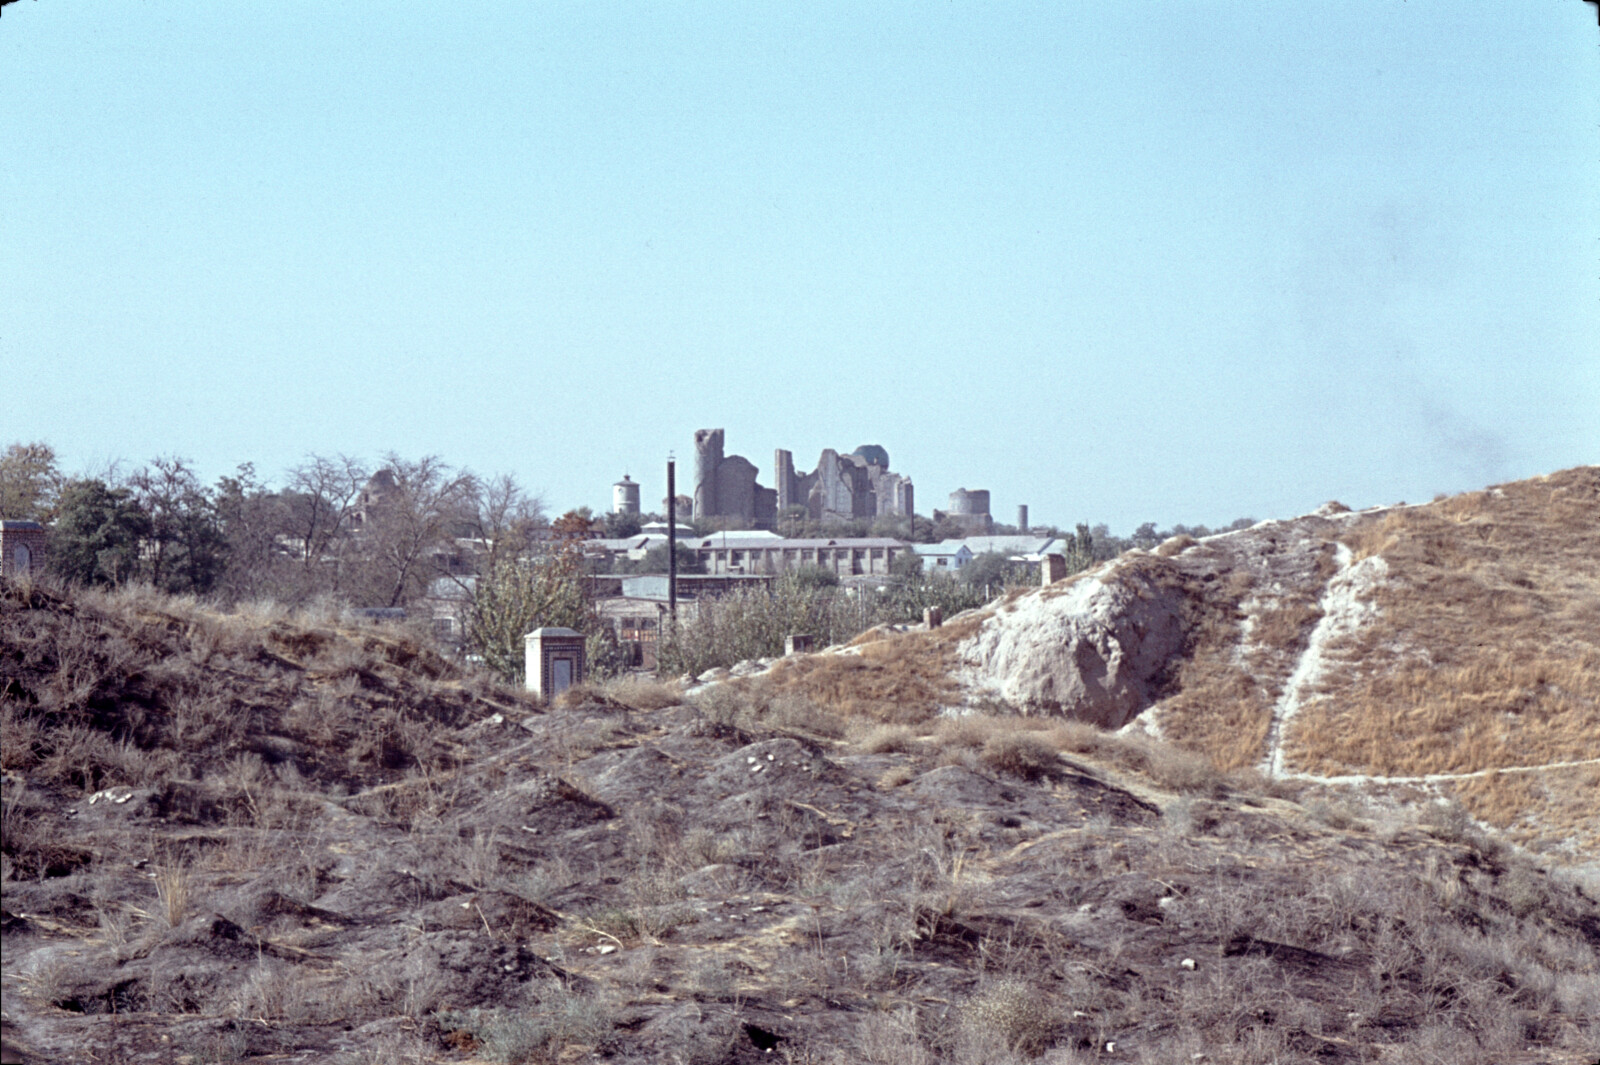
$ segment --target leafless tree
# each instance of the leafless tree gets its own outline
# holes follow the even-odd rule
[[[514,558],[528,551],[536,540],[537,531],[547,523],[542,497],[525,490],[512,475],[503,474],[490,480],[477,480],[466,509],[470,536],[482,543],[482,553],[477,568],[486,572],[503,558]]]
[[[172,591],[208,593],[225,563],[225,546],[210,494],[185,458],[160,456],[134,472],[127,481],[135,500],[149,518],[150,531],[141,554],[141,575],[156,586]]]
[[[360,495],[370,476],[369,470],[358,460],[345,455],[328,456],[309,454],[303,462],[289,470],[288,490],[291,494],[288,533],[299,546],[304,584],[328,591],[338,590],[347,560],[345,548],[356,520]]]
[[[467,521],[480,484],[470,472],[453,468],[436,455],[408,461],[392,451],[384,456],[383,465],[365,495],[358,539],[365,566],[358,596],[370,603],[398,607],[420,594],[438,571],[434,554],[450,549],[456,529]]]
[[[257,478],[253,464],[244,462],[233,475],[220,478],[214,492],[214,503],[227,550],[227,561],[215,590],[228,602],[269,597],[293,604],[302,600],[307,588],[300,559],[287,550],[294,518],[290,493],[271,490]]]

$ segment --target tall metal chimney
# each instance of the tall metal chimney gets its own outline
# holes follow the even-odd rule
[[[1018,506],[1018,516],[1017,523],[1020,534],[1027,534],[1029,531],[1029,520],[1028,507],[1025,503]]]

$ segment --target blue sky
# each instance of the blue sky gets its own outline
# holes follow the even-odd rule
[[[988,488],[1002,520],[1027,502],[1035,522],[1191,523],[1298,514],[1334,497],[1352,506],[1410,501],[1600,459],[1600,34],[1586,3],[1088,4],[304,4],[97,3],[47,0],[6,5],[0,34],[0,442],[47,439],[71,470],[177,453],[213,478],[248,460],[271,479],[308,452],[436,454],[485,474],[512,472],[558,508],[607,505],[610,484],[627,470],[659,501],[668,450],[689,461],[694,428],[716,426],[771,479],[772,449],[786,446],[807,469],[822,448],[882,443],[929,511],[957,487]]]

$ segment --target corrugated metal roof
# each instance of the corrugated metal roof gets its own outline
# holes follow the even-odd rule
[[[966,551],[969,555],[973,553],[964,541],[945,541],[933,544],[913,544],[912,549],[920,556],[926,557],[947,556],[956,556],[962,551]]]
[[[1038,537],[1018,535],[968,536],[963,541],[975,555],[994,552],[1010,555],[1035,555],[1064,550],[1064,546],[1052,548],[1052,545],[1062,544],[1059,539],[1048,537]]]

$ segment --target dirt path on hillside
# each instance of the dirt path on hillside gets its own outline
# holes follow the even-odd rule
[[[1390,776],[1366,774],[1348,774],[1325,776],[1299,772],[1281,774],[1283,778],[1313,783],[1335,785],[1350,785],[1366,783],[1411,784],[1424,784],[1445,783],[1485,777],[1497,774],[1522,774],[1581,767],[1600,764],[1600,759],[1557,762],[1527,766],[1496,767],[1461,773],[1442,773],[1406,776]]]
[[[1341,543],[1336,545],[1336,571],[1326,584],[1319,602],[1322,613],[1274,708],[1261,770],[1271,778],[1285,777],[1284,736],[1289,723],[1305,703],[1327,668],[1326,649],[1335,640],[1350,635],[1376,615],[1377,608],[1367,595],[1387,573],[1387,564],[1377,554],[1353,563],[1350,548]]]

